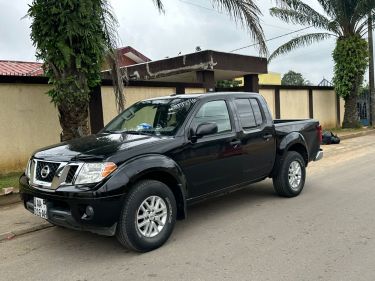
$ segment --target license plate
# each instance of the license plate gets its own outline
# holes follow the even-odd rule
[[[47,207],[45,199],[37,198],[39,197],[34,197],[34,214],[42,218],[47,219]]]

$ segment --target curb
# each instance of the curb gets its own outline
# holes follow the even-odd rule
[[[373,134],[375,134],[375,129],[372,129],[372,130],[357,132],[345,135],[342,136],[338,135],[341,140],[343,140],[359,137],[365,136]]]
[[[12,194],[5,195],[1,195],[0,198],[0,207],[16,203],[21,202],[21,199],[19,193],[10,193]]]
[[[12,231],[0,234],[0,242],[4,241],[5,240],[10,240],[22,235],[34,232],[48,228],[53,227],[53,225],[47,222],[45,222],[31,227],[15,231]]]

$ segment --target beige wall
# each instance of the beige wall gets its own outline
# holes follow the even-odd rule
[[[0,114],[0,133],[0,174],[6,173],[10,171],[19,170],[24,168],[28,159],[33,151],[39,148],[59,142],[61,129],[59,123],[57,110],[51,102],[49,97],[45,93],[50,88],[46,85],[14,84],[0,84],[0,103],[1,107]]]
[[[170,95],[175,93],[175,88],[159,87],[127,87],[125,90],[126,104],[126,108],[141,100],[157,97]],[[110,121],[116,116],[118,115],[116,107],[115,99],[112,87],[108,86],[102,86],[102,92],[103,116],[105,126],[109,121]]]
[[[260,93],[265,99],[270,109],[271,113],[274,119],[275,117],[275,90],[273,89],[260,89]]]
[[[345,102],[343,98],[340,98],[340,126],[341,126],[344,119],[345,106]]]
[[[29,156],[36,149],[59,142],[61,129],[58,120],[58,111],[51,102],[49,97],[45,94],[49,88],[47,85],[17,84],[0,84],[0,129],[2,133],[0,137],[0,174],[11,171],[23,169]],[[280,104],[281,118],[308,118],[308,90],[280,90]],[[326,128],[336,126],[336,102],[333,91],[320,90],[313,90],[314,118],[318,119]],[[127,107],[140,100],[150,98],[169,95],[175,92],[175,88],[143,87],[128,87],[126,91]],[[105,125],[117,115],[114,96],[112,87],[102,87],[103,116]],[[274,117],[275,115],[275,89],[261,89],[261,93],[265,98]],[[206,92],[205,89],[193,88],[187,88],[186,93]],[[341,99],[341,122],[344,114],[344,103]]]
[[[280,119],[293,119],[295,118],[300,119],[305,118],[309,118],[308,90],[280,90]]]
[[[197,94],[206,93],[206,89],[204,88],[186,88],[185,90],[185,94]]]
[[[337,111],[336,98],[336,94],[334,90],[330,91],[324,90],[313,90],[313,105],[314,119],[319,120],[321,125],[325,128],[333,128],[337,126]]]

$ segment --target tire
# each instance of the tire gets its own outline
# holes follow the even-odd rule
[[[147,252],[155,249],[161,246],[167,241],[171,234],[175,225],[177,209],[175,197],[170,189],[164,183],[153,180],[142,180],[134,185],[125,198],[124,203],[118,223],[116,232],[116,236],[119,242],[124,246],[129,249],[140,252]],[[151,209],[160,211],[148,213]]]
[[[299,195],[303,189],[305,183],[306,173],[305,162],[302,156],[297,152],[293,151],[289,151],[286,155],[281,164],[279,170],[277,174],[273,179],[273,183],[275,191],[279,196],[288,197],[294,197]],[[298,166],[300,169],[300,173],[298,173]],[[291,177],[289,177],[289,172],[291,172]]]

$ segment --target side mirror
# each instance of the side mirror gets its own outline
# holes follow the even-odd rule
[[[214,122],[205,122],[207,123],[203,123],[199,124],[195,132],[195,136],[198,138],[200,138],[204,136],[214,134],[218,132],[218,127],[216,123]]]

